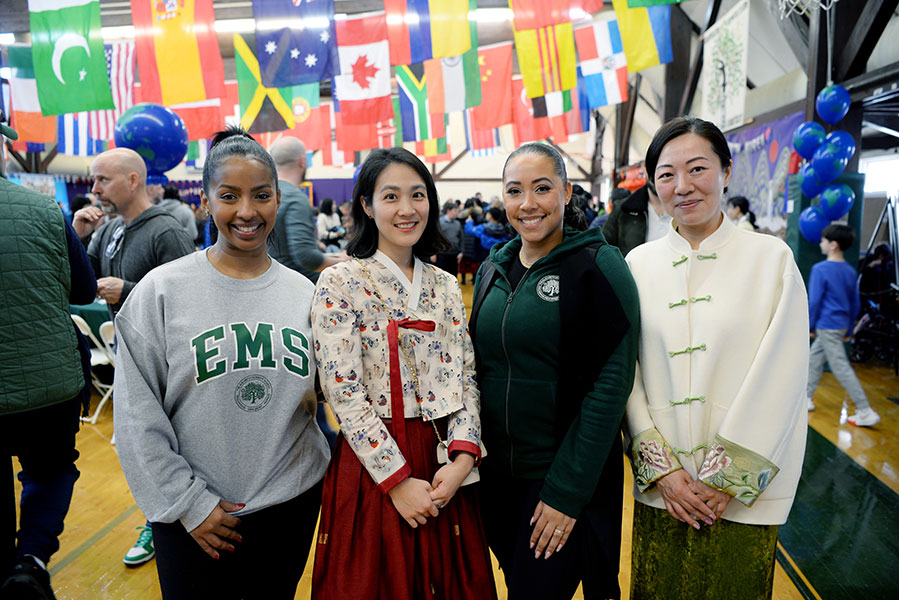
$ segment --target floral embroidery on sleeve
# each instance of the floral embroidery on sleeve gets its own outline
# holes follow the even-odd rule
[[[779,472],[779,468],[770,461],[750,450],[728,441],[717,434],[699,471],[698,479],[710,486],[729,494],[747,506],[751,506]]]
[[[675,456],[670,446],[662,437],[657,429],[653,428],[642,432],[633,439],[630,451],[636,486],[641,492],[645,492],[655,481],[663,476],[683,468]]]

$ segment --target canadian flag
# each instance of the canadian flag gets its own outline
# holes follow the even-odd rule
[[[336,20],[336,32],[341,73],[333,78],[335,93],[340,105],[343,121],[346,125],[361,125],[387,121],[393,117],[393,105],[391,100],[390,71],[390,55],[387,34],[387,24],[384,11]]]

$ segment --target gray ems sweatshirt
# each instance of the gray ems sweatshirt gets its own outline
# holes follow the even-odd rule
[[[247,281],[229,277],[214,269],[204,252],[198,252],[156,268],[136,285],[116,318],[118,346],[115,375],[115,431],[120,462],[136,502],[150,521],[170,523],[179,520],[189,532],[201,524],[221,500],[247,505],[238,515],[250,513],[292,499],[321,480],[329,460],[329,447],[316,422],[314,390],[315,363],[311,345],[310,309],[314,288],[310,281],[273,260],[270,268],[261,276]]]

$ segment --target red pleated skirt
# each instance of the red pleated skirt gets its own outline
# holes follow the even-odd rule
[[[316,542],[312,595],[313,600],[496,600],[496,592],[489,552],[479,510],[476,484],[462,487],[436,518],[429,518],[426,524],[413,529],[398,513],[388,495],[381,492],[341,435],[332,454],[332,459],[325,476],[319,532]],[[432,425],[419,419],[407,419],[405,423],[408,450],[404,456],[412,471],[412,476],[430,482],[440,466],[436,459],[437,439]],[[384,421],[393,432],[388,419]]]

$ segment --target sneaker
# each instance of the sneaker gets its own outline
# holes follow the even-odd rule
[[[861,426],[868,427],[873,426],[879,423],[881,419],[878,413],[871,408],[860,410],[854,415],[848,417],[848,422],[856,426],[863,427]]]
[[[807,400],[807,407],[808,411],[812,411],[815,410],[815,405],[812,398],[810,396]]]
[[[0,598],[14,600],[56,600],[51,587],[48,572],[30,557],[26,556],[16,562],[9,576],[0,588]]]
[[[145,526],[135,528],[142,531],[133,547],[128,551],[123,560],[124,564],[128,566],[139,566],[151,560],[155,555],[155,549],[153,543],[152,528]]]

